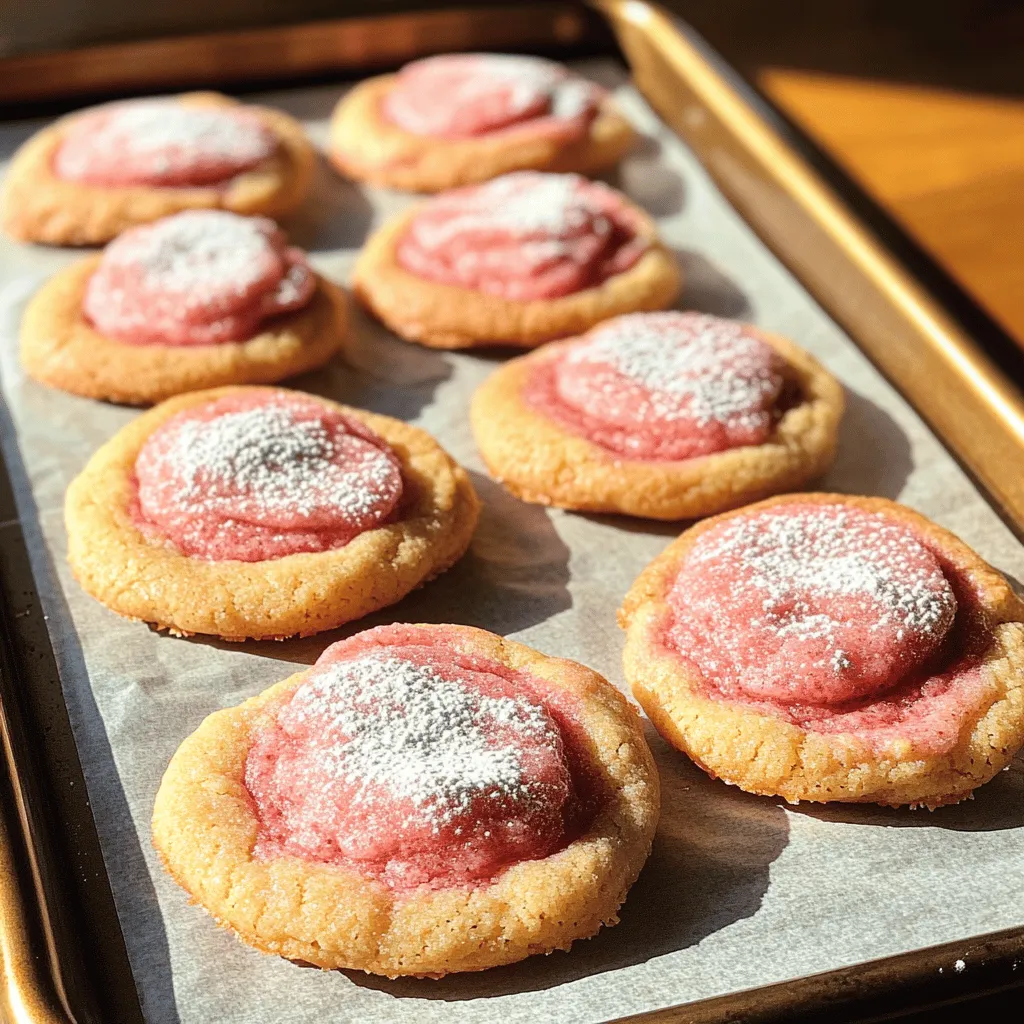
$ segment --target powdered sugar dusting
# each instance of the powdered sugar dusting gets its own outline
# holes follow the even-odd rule
[[[614,453],[635,459],[684,460],[746,445],[763,444],[769,437],[779,416],[777,405],[785,383],[785,362],[770,345],[743,324],[696,313],[662,312],[632,314],[611,319],[539,363],[523,392],[524,401],[569,430]]]
[[[842,505],[788,503],[728,519],[700,536],[689,551],[670,595],[675,620],[669,635],[679,652],[696,663],[706,678],[725,691],[790,702],[834,704],[886,690],[935,652],[953,623],[958,603],[935,557],[903,525],[882,514]]]
[[[218,210],[184,211],[126,232],[105,248],[99,268],[88,283],[83,305],[86,315],[102,334],[137,344],[206,344],[247,339],[268,316],[303,307],[315,291],[315,277],[302,251],[287,248],[283,233],[267,218],[249,218]]]
[[[359,517],[374,509],[379,499],[376,489],[392,480],[393,464],[383,451],[368,444],[360,445],[341,466],[334,461],[338,446],[322,423],[315,420],[297,421],[287,407],[269,404],[258,408],[227,414],[210,421],[186,421],[177,429],[164,457],[173,462],[184,485],[181,498],[193,504],[197,511],[211,511],[238,500],[240,490],[264,512],[284,511],[308,519],[328,506],[346,517]]]
[[[153,434],[141,451],[136,465],[141,513],[190,554],[217,559],[228,557],[252,560],[338,546],[388,519],[402,493],[401,473],[394,455],[379,438],[312,401],[287,399],[230,400],[178,415]]]
[[[540,58],[498,54],[470,54],[433,57],[411,63],[403,68],[394,87],[387,94],[381,107],[387,119],[414,135],[447,138],[463,138],[477,136],[544,119],[557,122],[565,134],[582,134],[595,112],[603,91],[593,84],[573,75],[563,66]]]
[[[246,291],[265,277],[275,252],[269,242],[278,229],[267,218],[245,218],[226,211],[185,211],[123,235],[104,249],[104,265],[138,268],[140,286],[149,291],[174,295],[187,305],[204,306],[226,294]]]
[[[512,299],[551,298],[587,287],[631,267],[647,247],[633,229],[632,218],[615,190],[573,174],[559,175],[528,171],[505,175],[483,185],[451,191],[428,202],[411,223],[396,253],[402,266],[421,277],[475,289]]]
[[[341,867],[401,888],[469,883],[492,876],[512,863],[546,856],[564,845],[570,832],[585,820],[593,805],[584,781],[584,804],[576,787],[580,753],[572,718],[548,703],[544,683],[449,641],[448,626],[390,626],[373,629],[329,647],[299,687],[277,704],[253,730],[244,777],[260,819],[256,857],[296,856]]]
[[[543,742],[557,748],[560,742],[557,727],[540,706],[524,698],[486,696],[457,681],[445,678],[428,664],[420,665],[385,655],[367,655],[330,666],[302,686],[292,699],[291,712],[299,719],[317,719],[338,742],[322,752],[324,773],[354,787],[353,803],[376,799],[377,786],[385,788],[391,798],[410,801],[416,813],[435,831],[469,811],[480,796],[526,803],[544,796],[524,772],[522,742]]]
[[[54,158],[54,171],[62,178],[99,184],[202,185],[222,181],[251,168],[272,156],[278,147],[275,135],[252,113],[241,108],[184,104],[171,99],[145,99],[114,103],[86,112],[74,120]]]
[[[585,179],[575,174],[556,175],[525,171],[506,175],[479,186],[450,193],[434,201],[432,213],[448,212],[448,217],[422,218],[414,222],[413,230],[423,247],[439,248],[450,244],[460,236],[501,232],[523,239],[544,235],[547,245],[555,247],[559,237],[571,234],[576,229],[587,227],[595,234],[606,235],[612,230],[612,225],[596,197],[603,186],[595,185],[589,190]]]
[[[746,330],[742,324],[698,313],[635,313],[602,325],[565,357],[565,378],[579,379],[579,370],[608,367],[646,392],[647,401],[640,415],[659,421],[688,420],[700,427],[713,423],[728,423],[740,429],[762,429],[771,423],[771,406],[782,391],[781,360],[770,346]],[[612,391],[617,383],[605,374],[597,377],[603,391]],[[587,403],[599,396],[587,395]]]
[[[780,360],[771,347],[749,332],[740,323],[703,314],[667,312],[626,315],[596,329],[584,343],[572,349],[565,361],[571,367],[605,362],[626,378],[650,392],[650,416],[665,420],[686,418],[700,425],[736,421],[745,426],[761,426],[770,414],[766,408],[779,396],[783,381],[779,371]]]

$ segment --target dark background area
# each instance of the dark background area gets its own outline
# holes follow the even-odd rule
[[[667,0],[664,5],[680,13],[743,71],[766,64],[1008,94],[1024,93],[1024,5],[1014,0],[903,0],[830,0],[825,4],[797,0]],[[0,5],[0,57],[167,35],[180,35],[444,6],[489,6],[479,2],[441,4],[410,0],[184,0],[78,0],[3,0]]]

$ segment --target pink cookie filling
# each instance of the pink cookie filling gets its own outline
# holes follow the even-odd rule
[[[523,402],[565,429],[618,456],[641,460],[683,460],[766,441],[774,428],[783,387],[785,363],[772,347],[742,324],[697,313],[661,312],[624,315],[602,324],[578,341],[555,349],[538,364],[523,390]]]
[[[382,101],[381,110],[385,119],[413,135],[446,139],[464,139],[499,133],[510,133],[551,136],[570,142],[584,137],[606,92],[598,86],[578,77],[556,63],[533,57],[487,54],[435,56],[406,65]]]
[[[573,174],[560,175],[528,171],[506,175],[484,184],[450,191],[429,201],[409,225],[397,248],[398,264],[418,277],[516,301],[558,298],[595,286],[635,265],[647,246],[638,236],[636,219],[615,190]]]
[[[581,829],[593,805],[593,784],[586,768],[582,734],[570,701],[540,680],[480,656],[459,653],[446,642],[442,630],[400,625],[379,627],[328,647],[299,687],[275,706],[254,732],[244,778],[261,824],[254,855],[260,858],[291,856],[352,871],[396,889],[449,887],[484,882],[514,863],[543,858],[566,846]]]
[[[274,156],[278,146],[277,138],[256,114],[243,108],[190,106],[171,99],[145,99],[111,103],[81,114],[70,125],[53,159],[53,171],[58,177],[87,184],[112,187],[201,187],[223,183]]]
[[[269,318],[307,306],[316,288],[316,279],[303,251],[288,247],[281,231],[267,218],[246,218],[223,210],[186,211],[127,231],[105,248],[98,268],[88,282],[83,301],[84,316],[100,334],[134,345],[194,346],[243,341],[255,335]]]
[[[780,505],[729,518],[701,535],[689,551],[669,594],[670,615],[663,642],[699,672],[702,690],[712,699],[740,703],[813,732],[854,735],[878,748],[898,739],[907,740],[923,753],[942,753],[956,742],[963,724],[976,712],[989,687],[978,667],[977,653],[986,635],[970,583],[907,527],[881,514],[843,505],[796,503]]]
[[[147,535],[170,542],[186,555],[213,561],[236,560],[250,562],[343,547],[360,534],[394,520],[403,491],[400,463],[386,442],[360,423],[306,396],[243,393],[225,396],[174,415],[149,436],[136,459],[137,500],[132,510],[138,527]]]

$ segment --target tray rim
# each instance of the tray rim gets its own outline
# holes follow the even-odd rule
[[[592,0],[611,20],[640,88],[660,116],[687,142],[730,202],[828,313],[836,319],[982,487],[1019,537],[1024,536],[1024,476],[1004,472],[1024,451],[1024,394],[934,296],[909,271],[853,211],[846,197],[864,194],[846,175],[842,196],[780,132],[784,119],[771,116],[772,106],[756,94],[696,32],[655,3],[644,0]],[[846,297],[834,282],[837,267],[855,273],[875,291]],[[779,223],[785,218],[785,232],[800,233],[799,241],[788,243]],[[659,60],[672,78],[655,70]],[[1006,334],[992,321],[993,334]]]
[[[613,29],[641,91],[669,126],[687,141],[725,194],[749,223],[756,220],[740,189],[707,159],[725,139],[752,156],[767,179],[796,205],[907,318],[932,371],[961,385],[972,415],[948,417],[922,394],[900,353],[886,350],[885,339],[834,311],[828,287],[801,262],[764,240],[900,391],[981,486],[982,494],[1019,534],[1024,536],[1024,475],[1017,485],[998,472],[1007,454],[1024,452],[1024,395],[860,219],[766,116],[765,103],[682,21],[649,0],[585,0]],[[1024,959],[1024,925],[760,987],[624,1017],[618,1021],[723,1024],[727,1021],[770,1022],[828,1011],[830,1020],[851,1020],[850,1013],[890,1014],[877,1000],[895,996],[904,1010],[936,1006],[1022,984],[1015,973]],[[28,55],[0,60],[0,89],[33,71],[97,54],[108,58],[105,71],[61,96],[126,86],[112,71],[143,53],[164,55],[154,66],[131,79],[130,91],[186,83],[166,70],[196,45],[226,54],[229,72],[246,67],[245,61],[286,39],[323,37],[355,28],[356,45],[299,52],[287,70],[304,75],[379,66],[417,54],[475,45],[465,18],[480,26],[498,13],[493,7],[408,12]],[[0,1017],[28,1024],[75,1022],[61,979],[61,951],[49,920],[48,897],[35,864],[37,838],[27,816],[16,741],[22,710],[0,696],[0,747],[15,806],[0,823]],[[526,20],[513,18],[521,36],[504,47],[548,44],[566,47],[582,39],[588,26],[579,3],[545,1],[497,8],[504,12],[531,12]],[[16,677],[9,608],[0,606],[0,672],[7,695]],[[690,103],[673,109],[652,73],[652,60],[664,61]],[[373,32],[390,40],[374,57],[365,34],[383,23],[418,22],[418,29],[401,38],[402,51],[392,34]],[[47,100],[37,84],[16,90],[16,99]],[[994,432],[1000,445],[977,444],[979,424]],[[928,991],[926,1004],[910,1002],[927,984],[942,991]],[[6,485],[7,463],[0,458],[0,488]],[[257,61],[254,78],[266,85]],[[77,1020],[95,1019],[86,1007]],[[765,223],[751,223],[764,239]],[[19,526],[7,518],[0,529]],[[719,134],[706,134],[709,120]],[[959,960],[972,969],[954,968]]]

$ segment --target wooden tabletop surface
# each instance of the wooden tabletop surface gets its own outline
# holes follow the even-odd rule
[[[856,178],[1002,325],[1024,343],[1024,99],[769,67],[760,73],[758,85],[795,121]]]
[[[788,0],[753,5],[747,0],[666,0],[846,170],[1024,346],[1024,5],[1014,0],[906,0],[899,4],[844,0],[815,5]]]

